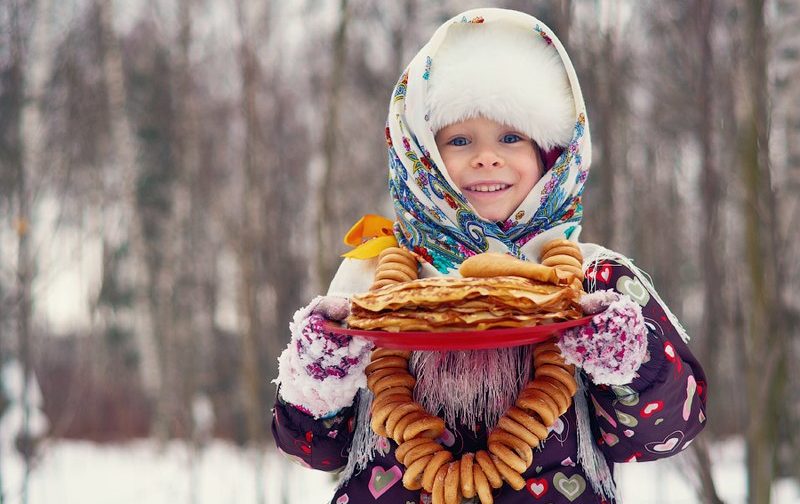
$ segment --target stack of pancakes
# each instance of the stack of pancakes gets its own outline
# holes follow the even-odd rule
[[[440,277],[414,280],[387,285],[364,294],[354,296],[351,301],[351,314],[347,321],[348,325],[355,328],[396,332],[416,331],[482,330],[491,328],[532,326],[580,318],[582,315],[578,301],[582,293],[580,280],[555,268],[523,261],[504,254],[485,253],[469,258],[461,266],[459,270],[463,278]]]

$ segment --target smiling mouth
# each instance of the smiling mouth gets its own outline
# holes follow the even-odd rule
[[[512,186],[508,184],[502,184],[496,183],[494,184],[478,184],[466,187],[465,189],[471,192],[486,193],[490,193],[502,191]]]

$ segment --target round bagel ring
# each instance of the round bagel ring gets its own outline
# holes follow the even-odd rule
[[[503,480],[505,480],[513,489],[518,491],[525,487],[525,481],[519,472],[517,472],[497,457],[492,454],[491,458],[495,465]]]
[[[397,254],[403,257],[409,257],[414,258],[409,251],[401,247],[389,247],[383,250],[382,250],[378,257],[379,257],[379,262],[387,256],[391,254]]]
[[[541,398],[537,397],[536,398],[527,396],[518,398],[516,406],[522,409],[534,412],[541,418],[543,424],[548,427],[554,423],[555,419],[555,412]]]
[[[529,447],[537,447],[542,439],[521,424],[504,415],[498,422],[497,427],[517,437],[526,443]]]
[[[481,504],[494,504],[491,487],[486,476],[481,468],[480,464],[473,464],[473,474],[475,490],[480,500]]]
[[[373,395],[373,404],[383,398],[389,395],[396,394],[404,395],[408,397],[412,397],[412,391],[410,388],[403,386],[396,386],[383,389],[378,393]]]
[[[451,461],[453,458],[452,454],[446,450],[435,453],[423,472],[422,483],[423,488],[428,492],[433,492],[434,483],[439,470]]]
[[[414,402],[410,402],[394,407],[392,412],[387,416],[385,423],[385,431],[391,436],[398,422],[406,415],[413,412],[424,411],[418,403]]]
[[[513,406],[508,409],[506,415],[512,420],[523,426],[541,440],[546,438],[549,435],[547,426],[540,422],[520,408]]]
[[[404,459],[406,454],[412,449],[420,445],[430,442],[430,440],[422,438],[416,438],[400,443],[399,443],[394,455],[398,462],[404,465]]]
[[[394,356],[401,357],[408,361],[411,355],[411,351],[405,350],[382,348],[384,347],[377,347],[372,350],[371,355],[371,360],[375,360],[381,357],[387,357]]]
[[[525,465],[525,468],[519,472],[524,472],[531,464],[533,460],[533,453],[529,444],[522,439],[502,429],[496,429],[489,435],[489,442],[498,442],[513,450],[516,455],[521,458]]]
[[[490,454],[501,460],[516,471],[520,473],[525,472],[528,468],[524,460],[508,447],[502,443],[496,442],[488,442],[488,450]]]
[[[381,397],[372,403],[370,410],[371,414],[384,405],[388,403],[411,403],[411,396],[407,394],[385,394],[387,395],[381,395]]]
[[[545,244],[542,248],[540,253],[542,257],[543,256],[547,255],[548,252],[557,247],[566,246],[575,248],[579,246],[574,242],[566,239],[555,239]]]
[[[385,437],[389,436],[385,428],[385,422],[388,417],[394,410],[396,405],[413,404],[412,402],[399,401],[397,402],[387,402],[372,412],[372,416],[370,421],[370,425],[375,433],[381,436]]]
[[[444,498],[445,504],[461,504],[460,471],[460,461],[456,460],[448,465],[447,471],[444,484]]]
[[[424,470],[427,465],[432,458],[432,454],[418,459],[406,466],[406,469],[403,475],[402,480],[403,485],[406,489],[414,491],[422,489],[421,477]]]
[[[404,433],[404,439],[408,439],[416,437],[426,437],[432,439],[436,439],[444,432],[445,428],[444,421],[440,418],[429,415],[410,424],[406,429]]]
[[[566,386],[569,394],[572,398],[577,390],[577,384],[573,375],[561,367],[553,365],[544,365],[534,369],[534,374],[536,378],[543,376],[549,376],[557,380]]]
[[[561,352],[560,348],[557,345],[555,341],[548,341],[546,342],[540,343],[534,346],[533,353],[534,358],[537,358],[541,353],[553,351],[556,352]]]
[[[382,391],[392,387],[404,387],[413,390],[413,388],[416,383],[416,379],[409,374],[402,375],[400,374],[394,374],[383,378],[375,383],[373,390],[373,394],[377,395]]]
[[[535,380],[527,385],[532,389],[540,390],[546,394],[557,403],[559,416],[564,414],[569,408],[571,401],[566,395],[566,393],[561,387],[554,385],[550,380],[539,379],[541,380]]]
[[[388,269],[377,270],[375,276],[375,281],[390,280],[399,283],[407,282],[415,279],[403,271],[396,269]]]
[[[475,453],[475,458],[487,479],[491,487],[496,489],[502,487],[502,478],[490,456],[486,451],[481,450]]]
[[[403,368],[381,368],[373,371],[367,375],[367,384],[368,388],[372,389],[377,381],[382,378],[396,373],[408,373],[407,369]]]
[[[543,351],[536,355],[536,360],[538,365],[550,364],[557,365],[563,367],[567,367],[563,355],[559,351],[547,350],[549,351]]]
[[[448,469],[447,465],[440,467],[436,474],[432,490],[432,504],[445,504],[444,494],[445,488],[445,481]]]
[[[429,415],[424,411],[418,411],[416,412],[412,412],[406,415],[397,423],[392,432],[387,432],[388,435],[397,442],[402,442],[405,438],[404,433],[408,426],[412,423]],[[430,438],[421,438],[425,440]]]
[[[388,256],[386,260],[379,265],[376,270],[376,273],[385,270],[393,270],[400,271],[409,276],[412,280],[417,279],[418,275],[416,263],[412,264],[408,262],[399,261],[389,259],[394,256]]]
[[[569,373],[574,374],[575,370],[575,366],[571,364],[567,364],[562,354],[555,352],[542,352],[537,358],[537,362],[540,366],[543,365],[555,365],[561,367]]]
[[[368,375],[383,368],[398,368],[408,374],[408,360],[398,356],[386,356],[375,359],[373,358],[370,363],[366,367],[364,372]]]
[[[554,247],[548,250],[547,253],[542,255],[542,261],[550,257],[557,255],[568,255],[576,259],[582,263],[583,259],[581,251],[578,247],[569,246],[565,246],[561,245],[563,246]]]
[[[410,258],[407,260],[395,254],[387,256],[384,261],[379,264],[376,269],[376,273],[383,268],[390,268],[405,272],[414,279],[418,279],[418,262],[415,260]]]
[[[474,453],[467,453],[462,455],[460,469],[460,478],[461,492],[464,497],[469,499],[475,496],[475,486],[473,470]]]
[[[553,423],[560,415],[560,407],[555,399],[550,396],[550,394],[540,389],[535,388],[531,385],[535,382],[531,382],[526,385],[520,395],[521,398],[539,400],[543,401],[553,414],[554,418]]]
[[[421,458],[432,456],[438,452],[444,450],[444,448],[436,442],[432,440],[428,440],[428,442],[419,445],[409,450],[404,458],[403,464],[408,466]]]
[[[569,394],[568,389],[562,382],[557,379],[550,376],[541,376],[533,381],[539,383],[550,383],[554,385],[561,390],[562,394],[568,397],[568,399],[571,403],[572,398]],[[576,384],[577,387],[577,381]]]
[[[581,269],[582,265],[580,261],[570,255],[562,254],[557,255],[552,255],[542,261],[543,265],[552,267],[561,266],[570,266]]]

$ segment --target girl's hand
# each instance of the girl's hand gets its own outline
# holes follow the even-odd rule
[[[365,357],[364,353],[369,351],[369,345],[355,340],[350,336],[331,333],[325,326],[327,321],[342,321],[349,315],[349,299],[332,296],[316,297],[305,309],[299,310],[295,317],[292,329],[293,343],[296,348],[298,361],[303,367],[308,375],[319,382],[329,377],[342,378],[348,374],[351,367],[361,362]]]
[[[585,314],[595,314],[590,324],[566,331],[558,343],[566,362],[582,368],[590,377],[595,384],[620,385],[630,383],[646,356],[647,344],[647,331],[640,306],[629,297],[611,290],[606,290],[584,295],[580,301]]]
[[[320,296],[296,312],[290,325],[292,337],[288,346],[279,359],[279,374],[276,381],[281,384],[280,393],[283,399],[316,418],[325,416],[351,404],[358,389],[366,385],[364,370],[369,361],[369,355],[373,345],[367,340],[333,333],[326,328],[327,321],[342,321],[349,315],[349,300],[341,297]]]

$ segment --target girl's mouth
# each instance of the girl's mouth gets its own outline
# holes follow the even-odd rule
[[[508,184],[498,183],[492,183],[490,184],[477,184],[465,187],[465,190],[471,193],[475,193],[482,194],[486,193],[489,194],[501,192],[506,190],[512,186]]]

